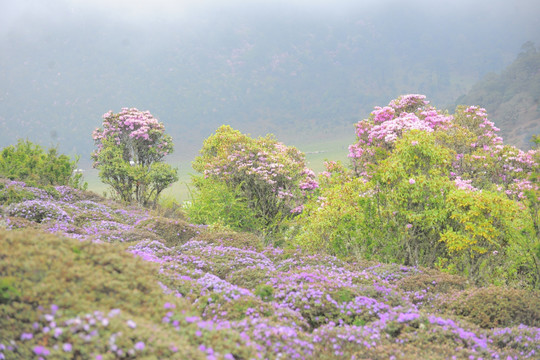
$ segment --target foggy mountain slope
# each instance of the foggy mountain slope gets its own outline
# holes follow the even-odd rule
[[[481,81],[474,85],[468,94],[461,97],[457,100],[457,104],[467,104],[471,103],[478,104],[486,108],[492,119],[501,129],[501,133],[506,142],[524,149],[530,148],[531,137],[540,133],[540,53],[532,42],[528,42],[522,46],[522,52],[518,55],[515,61],[498,74],[494,73],[487,74]]]
[[[338,2],[331,8],[322,1],[309,7],[299,0],[284,4],[234,2],[229,6],[209,2],[180,11],[172,2],[160,1],[163,11],[139,7],[140,1],[109,8],[100,1],[101,8],[82,7],[79,2],[57,0],[44,5],[34,1],[22,1],[20,6],[0,32],[0,146],[6,146],[23,136],[46,145],[59,143],[63,151],[81,154],[84,161],[93,147],[90,135],[94,128],[101,125],[101,115],[109,110],[118,111],[125,106],[149,110],[163,122],[175,141],[177,153],[192,155],[200,148],[202,140],[223,123],[255,135],[274,132],[281,140],[294,143],[316,141],[317,136],[326,138],[352,132],[352,124],[368,115],[374,105],[384,103],[402,93],[424,93],[437,107],[442,107],[465,92],[487,72],[500,70],[514,58],[520,44],[528,40],[538,27],[530,22],[535,10],[533,2],[521,1],[511,9],[503,9],[504,2],[491,2],[488,8],[483,1],[461,8],[459,4],[433,6],[421,1],[404,4],[392,1],[358,6],[345,1]]]

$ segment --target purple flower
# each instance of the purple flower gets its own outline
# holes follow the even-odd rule
[[[33,334],[31,333],[22,333],[20,338],[22,341],[27,340],[29,340],[33,338]]]
[[[40,355],[47,356],[51,353],[50,352],[46,347],[42,346],[35,346],[33,349],[33,350],[36,355]]]
[[[406,322],[408,322],[416,319],[419,318],[420,315],[416,313],[400,313],[398,316],[397,321],[401,323]]]
[[[126,323],[129,327],[133,329],[136,328],[136,323],[132,320],[128,320]]]
[[[416,181],[412,178],[409,179],[409,184],[412,184],[410,185],[415,184]]]
[[[176,307],[175,304],[167,302],[164,304],[164,308],[167,309],[174,309]]]
[[[69,343],[64,343],[62,347],[64,352],[71,352],[72,350],[72,345]]]
[[[134,346],[135,350],[141,351],[144,350],[145,346],[145,343],[140,341],[141,342],[137,342]]]

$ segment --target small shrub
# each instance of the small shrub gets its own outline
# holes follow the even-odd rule
[[[55,203],[49,201],[37,200],[28,200],[21,203],[11,205],[7,211],[9,215],[21,217],[39,223],[52,220],[68,222],[72,220],[67,213]]]
[[[0,204],[9,205],[14,203],[18,203],[27,200],[32,200],[36,198],[35,194],[23,188],[19,188],[10,186],[6,186],[4,183],[0,183]]]
[[[247,296],[243,296],[239,298],[229,301],[225,303],[219,307],[219,311],[226,313],[225,318],[229,320],[234,321],[241,320],[245,318],[249,318],[258,317],[256,314],[260,316],[270,316],[272,313],[272,308],[260,301],[262,300],[257,298]]]
[[[248,208],[250,217],[254,216],[255,224],[258,230],[270,233],[276,232],[285,220],[301,211],[301,206],[309,193],[318,187],[313,171],[307,168],[305,162],[305,155],[293,147],[288,147],[277,141],[270,135],[263,138],[254,139],[225,125],[217,129],[215,133],[205,140],[199,155],[193,163],[193,168],[204,176],[195,182],[196,187],[200,187],[201,193],[208,191],[214,192],[214,186],[220,186],[228,188],[228,195],[237,200],[233,205]],[[234,212],[236,216],[243,214]]]
[[[186,243],[190,239],[200,233],[199,229],[183,220],[179,219],[172,219],[161,217],[152,217],[143,221],[136,225],[136,228],[146,230],[154,233],[159,238],[161,238],[168,247],[172,247]]]
[[[473,323],[483,328],[508,327],[514,326],[522,324],[534,327],[540,327],[540,293],[537,291],[528,291],[503,287],[498,287],[492,286],[483,288],[475,288],[452,294],[440,298],[437,304],[443,311],[460,316]]]
[[[255,235],[251,233],[243,232],[203,232],[195,237],[194,240],[203,241],[209,244],[214,244],[222,246],[233,247],[241,249],[257,251],[262,251],[264,245],[261,239]]]
[[[227,281],[234,285],[247,289],[251,290],[255,290],[258,286],[262,286],[268,279],[275,275],[275,273],[267,269],[264,269],[257,266],[242,268],[230,273],[226,278]]]
[[[464,290],[468,285],[466,278],[456,275],[448,274],[433,270],[424,269],[422,273],[412,275],[399,280],[395,283],[401,291],[411,292],[428,289],[432,293],[443,293],[441,294]]]
[[[232,189],[225,183],[195,176],[192,180],[195,185],[196,190],[191,193],[191,201],[185,208],[191,222],[198,224],[210,225],[215,224],[227,227],[234,231],[252,231],[260,227],[256,218],[256,214],[254,210],[249,208],[247,200],[242,195],[239,187]]]

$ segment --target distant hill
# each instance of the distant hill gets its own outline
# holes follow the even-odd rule
[[[289,6],[247,7],[232,6],[221,11],[196,13],[183,21],[131,20],[100,13],[74,12],[62,5],[63,1],[50,1],[58,6],[53,8],[49,17],[31,10],[0,35],[0,146],[12,145],[18,137],[28,138],[45,146],[59,144],[61,152],[81,155],[81,167],[94,147],[90,133],[101,124],[101,115],[109,110],[117,112],[123,107],[134,107],[149,111],[165,124],[175,143],[175,158],[192,158],[202,146],[202,141],[223,123],[255,136],[273,133],[283,142],[300,146],[324,140],[336,140],[353,133],[353,124],[368,115],[374,106],[406,93],[424,93],[436,107],[444,107],[469,90],[486,73],[503,69],[515,58],[516,46],[532,36],[520,27],[530,12],[513,14],[490,12],[479,18],[450,8],[442,14],[440,8],[403,3],[392,6],[356,7],[346,14],[298,11]]]
[[[531,147],[531,136],[540,133],[540,110],[539,106],[540,94],[540,53],[532,42],[527,42],[522,47],[522,52],[517,56],[516,60],[499,74],[489,73],[483,79],[473,86],[468,94],[462,96],[457,100],[456,104],[478,105],[486,108],[492,121],[500,128],[505,142],[526,150]]]

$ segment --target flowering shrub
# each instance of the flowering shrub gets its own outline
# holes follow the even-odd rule
[[[337,255],[398,262],[408,265],[436,266],[450,272],[465,275],[477,283],[510,284],[540,287],[540,242],[538,227],[538,205],[540,194],[535,176],[538,170],[539,150],[524,152],[512,146],[504,145],[496,127],[488,118],[485,109],[473,106],[459,107],[454,115],[445,114],[429,105],[424,96],[412,94],[400,97],[384,107],[376,107],[369,117],[356,124],[357,142],[349,147],[349,156],[352,162],[352,171],[348,171],[338,164],[330,162],[320,177],[319,197],[307,203],[301,221],[303,228],[296,237],[296,243],[306,248],[319,250],[323,249]]]
[[[213,181],[225,184],[231,191],[235,192],[237,197],[245,199],[247,207],[254,211],[256,219],[260,220],[261,228],[275,228],[288,216],[301,212],[301,206],[309,193],[318,187],[313,171],[307,168],[305,164],[304,155],[294,147],[288,147],[278,142],[270,136],[263,138],[253,139],[228,126],[222,126],[213,135],[206,139],[200,152],[200,156],[193,161],[193,168],[204,175],[204,179],[194,183],[200,190],[205,191],[205,187],[199,182]]]
[[[12,216],[17,216],[40,223],[54,220],[62,222],[66,222],[71,221],[70,216],[59,206],[53,202],[40,200],[28,200],[17,204],[12,204],[8,209],[8,214]]]
[[[103,115],[103,128],[96,129],[93,133],[93,138],[97,149],[91,154],[94,161],[93,166],[99,170],[99,175],[102,181],[111,186],[113,190],[121,200],[129,202],[134,200],[141,205],[156,204],[160,194],[166,187],[178,180],[177,171],[167,164],[163,163],[163,158],[174,150],[171,137],[164,132],[164,125],[151,115],[148,111],[144,112],[134,108],[123,108],[120,113],[114,115],[111,111]]]
[[[29,186],[24,186],[41,201],[47,201],[71,212],[88,212],[86,219],[76,223],[53,220],[44,223],[13,217],[33,224],[42,230],[0,230],[0,327],[0,359],[136,358],[197,359],[306,359],[417,358],[422,359],[483,358],[518,359],[537,358],[540,344],[538,293],[530,290],[515,291],[506,287],[477,288],[458,276],[417,267],[361,261],[348,262],[326,254],[308,254],[299,249],[266,247],[253,234],[219,233],[152,215],[151,211],[139,207],[119,208],[117,203],[97,197],[69,196],[56,199]],[[347,177],[347,171],[332,162],[324,184],[337,183]],[[405,175],[399,180],[400,186],[419,186],[423,181],[419,172]],[[95,238],[105,239],[115,234],[130,244],[96,243]],[[351,191],[347,198],[367,193],[362,179],[355,177],[353,185],[363,192]],[[325,207],[334,201],[329,197],[321,200]],[[56,235],[44,234],[55,225]],[[13,205],[2,205],[3,214]],[[70,239],[75,232],[81,236]]]

